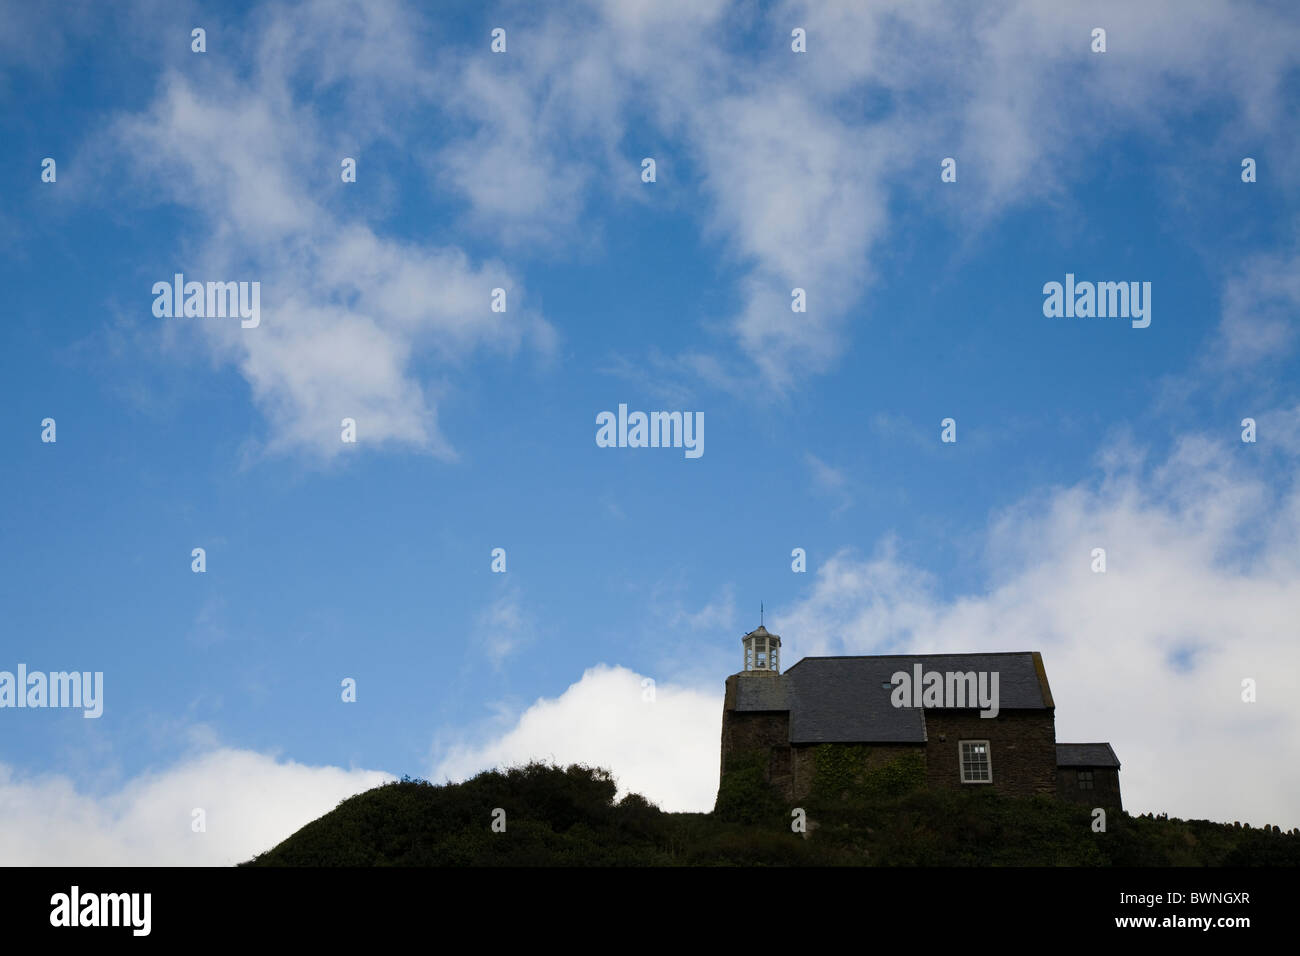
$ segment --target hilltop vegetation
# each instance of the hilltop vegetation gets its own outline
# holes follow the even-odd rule
[[[407,777],[355,796],[243,866],[416,866],[905,865],[1215,866],[1300,864],[1300,833],[1200,821],[1111,815],[1105,833],[1092,833],[1090,811],[1045,798],[1013,799],[985,791],[932,792],[908,787],[906,775],[897,774],[852,796],[816,794],[804,802],[810,831],[807,837],[791,832],[791,813],[767,789],[741,777],[723,791],[713,814],[665,813],[635,793],[616,800],[616,783],[606,770],[577,765],[565,768],[536,763],[485,772],[461,784],[437,785]],[[505,832],[492,832],[495,809],[505,810]]]

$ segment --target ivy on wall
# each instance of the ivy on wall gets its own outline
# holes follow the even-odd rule
[[[747,750],[729,754],[720,783],[714,814],[722,819],[746,823],[783,820],[785,810],[776,793],[767,781],[768,752],[763,750]]]
[[[860,744],[822,744],[814,749],[815,776],[814,791],[820,797],[832,797],[847,792],[874,797],[888,797],[897,796],[922,787],[925,781],[925,762],[923,753],[919,750],[905,752],[882,766],[868,769],[873,746]]]

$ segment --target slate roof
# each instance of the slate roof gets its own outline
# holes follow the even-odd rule
[[[1056,748],[1056,760],[1058,767],[1106,767],[1121,768],[1118,759],[1109,743],[1057,743]]]
[[[923,709],[892,706],[890,676],[901,669],[911,673],[914,665],[920,663],[925,671],[999,673],[999,710],[1046,709],[1054,706],[1039,656],[1033,652],[1004,653],[833,657],[807,657],[781,675],[741,675],[737,683],[736,711],[790,711],[790,743],[923,743],[927,740]]]

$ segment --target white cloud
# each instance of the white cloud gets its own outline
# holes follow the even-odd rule
[[[603,374],[609,375],[630,383],[638,392],[654,399],[665,409],[689,409],[694,399],[693,390],[683,381],[682,370],[674,360],[667,357],[657,347],[652,347],[643,355],[638,355],[635,361],[621,355],[612,355],[607,366],[598,370]]]
[[[677,373],[730,391],[750,385],[756,368],[773,399],[835,365],[878,269],[878,251],[895,230],[899,194],[964,221],[965,232],[977,237],[990,218],[1030,201],[1068,202],[1067,186],[1114,136],[1135,128],[1158,140],[1191,103],[1221,104],[1225,118],[1204,150],[1243,140],[1263,150],[1289,137],[1282,83],[1300,59],[1300,25],[1259,5],[1244,17],[1235,5],[1107,2],[1079,11],[1025,0],[975,12],[961,2],[784,3],[761,18],[772,38],[740,49],[731,35],[739,5],[722,0],[644,4],[575,3],[564,11],[514,11],[507,56],[487,54],[486,42],[449,45],[400,0],[310,0],[257,10],[226,60],[209,59],[201,84],[178,64],[163,75],[153,104],[115,126],[117,148],[149,189],[200,215],[205,237],[183,257],[194,268],[262,277],[268,317],[259,331],[199,325],[221,357],[237,363],[271,424],[270,449],[309,447],[327,456],[339,453],[338,419],[357,417],[362,442],[391,441],[455,457],[438,426],[436,397],[412,369],[425,354],[452,365],[483,349],[512,354],[524,344],[551,355],[556,335],[500,263],[472,263],[455,247],[394,242],[339,213],[339,156],[361,155],[361,175],[384,177],[364,160],[367,145],[397,146],[430,168],[430,186],[466,200],[464,224],[545,257],[601,241],[589,210],[594,197],[691,211],[732,267],[734,299],[706,328],[728,341],[722,348],[691,347],[654,363],[660,380]],[[1251,319],[1249,302],[1229,289],[1224,329],[1232,360],[1253,361],[1290,333],[1278,318]],[[951,206],[937,189],[939,158],[956,156],[964,202]],[[437,108],[447,141],[426,146],[416,117]],[[485,310],[486,291],[499,284],[511,288],[510,319]],[[662,178],[649,193],[637,178],[643,154],[658,158]],[[1105,21],[1111,49],[1102,56],[1088,52],[1090,29]],[[797,56],[787,48],[791,22],[808,29],[809,53]],[[794,286],[807,290],[808,312],[793,316],[788,299]]]
[[[1273,486],[1232,445],[1189,436],[1162,462],[1147,466],[1141,453],[1122,446],[1099,458],[1099,480],[1035,496],[995,517],[986,545],[988,592],[943,598],[932,574],[901,561],[887,538],[868,559],[843,550],[819,567],[806,598],[769,618],[783,638],[788,664],[806,655],[1041,650],[1056,700],[1058,741],[1110,740],[1119,754],[1127,809],[1288,827],[1300,825],[1300,650],[1294,632],[1300,601],[1300,484]],[[638,791],[673,810],[706,810],[716,793],[723,679],[680,687],[661,683],[655,705],[640,702],[640,676],[627,669],[598,666],[557,698],[539,700],[505,730],[486,742],[453,747],[434,772],[459,780],[487,767],[537,758],[596,764],[613,769],[623,788]],[[1107,573],[1091,572],[1092,548],[1107,548]],[[1258,702],[1241,702],[1241,680],[1258,681]]]
[[[1300,655],[1294,632],[1300,605],[1300,490],[1295,481],[1273,488],[1230,443],[1186,437],[1166,461],[1145,469],[1135,455],[1102,480],[1035,497],[997,517],[986,546],[989,592],[944,599],[928,573],[899,561],[887,546],[867,560],[842,551],[819,568],[809,596],[774,619],[789,649],[787,661],[809,654],[1041,650],[1056,700],[1058,741],[1110,740],[1121,758],[1125,803],[1131,812],[1165,811],[1174,815],[1292,826],[1300,824]],[[1259,702],[1246,705],[1240,697],[1244,677],[1258,681]],[[1094,575],[1090,567],[1093,547],[1107,550],[1107,573]]]
[[[1295,458],[1300,458],[1300,403],[1288,408],[1275,408],[1257,417],[1257,425],[1265,431],[1263,437],[1257,436],[1257,441],[1262,442],[1262,447]]]
[[[502,735],[481,743],[464,742],[450,746],[431,772],[433,783],[464,780],[483,770],[541,759],[563,764],[580,763],[604,767],[614,772],[621,793],[638,792],[668,811],[711,811],[716,794],[720,743],[722,678],[716,688],[701,689],[658,682],[653,703],[643,699],[643,677],[626,668],[596,665],[557,698],[536,700]]]
[[[733,25],[754,11],[717,0],[707,3],[589,5],[520,24],[512,39],[527,55],[487,64],[477,50],[447,58],[443,80],[458,118],[473,118],[473,132],[453,140],[444,153],[456,188],[471,204],[471,218],[508,241],[523,236],[574,234],[590,194],[645,198],[635,175],[642,154],[694,173],[690,182],[665,176],[653,187],[656,204],[681,202],[697,184],[705,201],[698,209],[705,237],[719,242],[738,270],[735,306],[720,324],[775,396],[798,385],[800,376],[826,370],[837,360],[853,310],[875,276],[877,250],[894,228],[891,204],[899,191],[939,209],[938,162],[947,155],[958,158],[966,231],[978,236],[987,219],[1029,201],[1064,200],[1064,187],[1084,170],[1113,137],[1135,129],[1157,140],[1193,104],[1214,103],[1225,107],[1221,137],[1260,144],[1285,138],[1283,82],[1300,59],[1300,24],[1261,5],[1243,11],[1230,3],[1099,3],[1077,10],[1026,0],[976,10],[960,2],[787,2],[760,18],[756,47],[737,47]],[[684,355],[698,378],[723,386],[742,378],[734,351],[715,356]],[[1107,54],[1090,53],[1091,29],[1102,22],[1110,34]],[[808,54],[789,52],[790,24],[808,29]],[[809,312],[792,317],[788,297],[796,285],[808,291]],[[510,202],[501,192],[508,170]]]
[[[505,659],[531,640],[534,633],[533,627],[522,606],[519,589],[510,583],[502,586],[502,591],[478,616],[476,622],[476,642],[481,647],[494,668],[500,668]]]
[[[1300,323],[1300,256],[1269,256],[1252,260],[1226,282],[1222,297],[1222,313],[1217,338],[1209,352],[1209,363],[1234,369],[1255,364],[1267,358],[1281,358],[1291,353]]]
[[[820,491],[836,498],[838,502],[832,514],[839,515],[853,503],[853,496],[850,490],[848,478],[844,470],[830,465],[811,453],[805,453],[805,459],[813,475],[814,485]]]
[[[556,343],[554,329],[527,305],[525,289],[500,261],[473,262],[456,246],[415,243],[384,237],[341,213],[339,165],[344,154],[357,158],[367,143],[398,134],[400,116],[431,91],[401,4],[317,1],[261,11],[249,27],[251,65],[212,59],[213,72],[200,82],[175,69],[164,73],[153,101],[143,112],[120,116],[110,131],[111,146],[143,186],[196,215],[198,241],[181,247],[165,271],[184,271],[189,279],[260,281],[262,322],[256,329],[218,319],[160,320],[198,329],[218,358],[236,363],[271,426],[267,450],[309,449],[326,458],[341,453],[340,421],[353,417],[361,445],[396,442],[451,459],[456,454],[438,428],[436,396],[412,370],[417,360],[432,358],[449,368],[481,349],[511,355],[526,343],[548,356]],[[304,90],[336,89],[339,114],[326,125]],[[507,290],[508,312],[491,312],[491,289]],[[337,143],[338,128],[346,129],[348,146]],[[377,175],[360,160],[358,176]]]
[[[664,592],[671,590],[663,585],[656,587],[653,602],[662,609],[663,618],[671,629],[713,633],[732,628],[737,618],[734,590],[732,585],[727,583],[713,599],[698,609],[688,606],[678,597],[670,597]]]
[[[276,845],[304,825],[333,809],[343,799],[394,779],[384,772],[313,767],[245,750],[219,748],[184,761],[165,770],[140,775],[113,793],[98,797],[80,791],[63,775],[24,777],[0,763],[0,862],[19,866],[135,866],[234,865]],[[206,832],[192,832],[192,812],[197,807],[206,812]]]

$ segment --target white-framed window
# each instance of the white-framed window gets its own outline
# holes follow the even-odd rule
[[[961,783],[991,783],[991,754],[988,740],[961,740],[959,744],[959,755]]]

